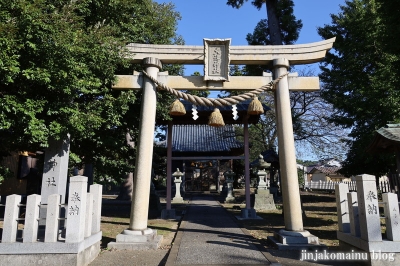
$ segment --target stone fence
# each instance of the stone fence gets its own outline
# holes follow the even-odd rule
[[[87,265],[96,258],[100,250],[100,244],[102,233],[100,229],[102,190],[102,185],[90,185],[90,193],[87,193],[87,177],[81,176],[70,177],[68,204],[60,204],[62,195],[54,194],[48,196],[47,204],[42,204],[41,195],[29,195],[26,199],[26,204],[21,204],[21,195],[13,195],[7,196],[5,206],[0,207],[0,211],[4,210],[4,218],[2,229],[0,247],[0,265],[64,265]]]
[[[323,181],[312,181],[308,182],[304,182],[303,189],[308,190],[308,189],[323,190],[328,190],[335,191],[335,186],[338,184],[344,184],[348,186],[348,190],[351,191],[357,191],[357,188],[356,181],[343,182]],[[393,192],[390,185],[389,181],[383,181],[379,182],[378,191],[379,189],[382,193]]]
[[[396,193],[382,193],[383,202],[378,202],[378,197],[375,176],[369,175],[361,175],[356,177],[357,192],[349,192],[349,187],[346,183],[335,184],[338,224],[337,238],[342,246],[350,246],[357,249],[365,251],[370,255],[369,257],[371,265],[389,265],[394,260],[398,261],[400,258],[400,219],[398,199]],[[386,224],[386,228],[384,236],[382,238],[382,232],[385,228],[381,228],[381,222],[380,205],[383,206],[382,218],[384,217]]]

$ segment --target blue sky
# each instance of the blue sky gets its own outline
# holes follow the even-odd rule
[[[188,0],[176,0],[170,1],[156,0],[156,2],[163,3],[173,3],[175,6],[175,10],[181,14],[182,18],[179,22],[177,33],[183,37],[186,45],[203,45],[203,38],[207,38],[211,39],[218,38],[231,38],[231,45],[247,45],[246,36],[248,33],[252,33],[259,20],[267,18],[265,5],[259,10],[252,5],[250,0],[243,5],[239,10],[226,5],[226,0],[204,0],[200,1]],[[330,14],[338,14],[340,11],[340,5],[345,5],[345,0],[294,0],[295,5],[294,12],[296,18],[302,20],[303,26],[296,44],[303,44],[321,41],[322,39],[317,32],[317,27],[321,27],[327,24],[331,24],[331,19]],[[203,76],[203,65],[195,66],[185,66],[185,75],[189,76],[195,71],[200,72]],[[299,152],[298,154],[299,158],[307,160],[319,159],[314,155],[309,153],[298,147]],[[319,71],[318,63],[309,66],[309,70],[313,71],[317,75]],[[216,97],[217,92],[212,92],[209,97]],[[297,71],[302,67],[296,66]]]
[[[200,1],[188,0],[175,0],[171,1],[155,0],[159,3],[173,3],[176,11],[180,13],[183,18],[179,21],[177,33],[182,36],[187,45],[203,45],[203,38],[231,38],[231,45],[247,45],[246,35],[252,32],[259,21],[266,18],[266,10],[265,5],[259,10],[252,5],[250,0],[243,5],[239,10],[226,5],[226,0],[204,0]],[[346,0],[295,0],[294,13],[297,19],[302,19],[303,25],[297,44],[316,42],[323,39],[317,33],[317,28],[331,23],[330,14],[337,14],[340,10],[339,5],[344,5]],[[195,71],[203,72],[202,66],[186,66],[185,75],[190,75]],[[317,66],[310,66],[317,71]]]

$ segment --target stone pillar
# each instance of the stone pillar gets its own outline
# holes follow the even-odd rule
[[[151,178],[152,170],[153,149],[156,109],[157,98],[156,91],[156,86],[149,78],[144,78],[140,117],[139,130],[134,179],[129,229],[124,230],[121,234],[116,236],[116,242],[110,242],[107,247],[111,248],[132,250],[135,249],[157,249],[162,238],[158,237],[155,230],[147,228]],[[159,59],[155,58],[144,58],[143,64],[148,75],[156,79],[159,71],[162,65]]]
[[[379,210],[377,189],[376,186],[375,176],[364,174],[365,175],[356,176],[357,192],[357,196],[359,207],[359,218],[361,238],[369,242],[372,241],[382,241]]]
[[[45,238],[45,242],[57,242],[58,238],[59,228],[60,209],[60,205],[61,195],[55,194],[53,194],[48,197],[48,202],[46,218]]]
[[[2,239],[2,243],[11,243],[16,242],[16,237],[18,229],[18,221],[17,221],[19,213],[19,205],[21,201],[21,197],[22,196],[13,194],[14,195],[11,195],[7,196],[6,200],[4,216],[3,228]]]
[[[291,231],[303,231],[303,223],[297,172],[297,166],[296,162],[294,140],[289,93],[288,79],[286,75],[276,84],[276,97],[275,101],[277,115],[279,155],[281,178],[281,185],[283,197],[285,229]],[[289,61],[286,59],[273,59],[274,71],[274,78],[277,78],[283,74],[287,73],[289,66]]]
[[[90,193],[85,194],[87,195],[86,213],[85,228],[84,236],[85,238],[91,236],[92,232],[92,228],[93,212],[93,195]]]
[[[336,202],[338,218],[338,227],[339,231],[345,233],[349,233],[350,231],[350,221],[348,208],[349,208],[348,200],[347,195],[349,193],[348,186],[347,184],[341,183],[335,185]]]
[[[88,178],[84,176],[75,176],[70,178],[70,182],[68,200],[67,218],[67,222],[65,242],[68,243],[73,243],[80,242],[84,240],[85,227],[86,217],[87,195],[87,184]]]
[[[90,186],[90,192],[93,196],[93,211],[92,209],[93,215],[92,220],[91,233],[94,234],[100,232],[101,228],[100,229],[101,223],[101,217],[102,197],[102,185],[96,184]]]
[[[69,151],[70,143],[70,138],[69,133],[65,139],[57,140],[49,140],[49,147],[45,151],[44,162],[43,179],[42,177],[41,200],[42,204],[47,204],[47,199],[49,195],[53,194],[57,194],[61,195],[61,203],[64,204],[65,202],[68,172]]]
[[[144,81],[141,108],[141,114],[139,128],[139,135],[136,159],[133,190],[129,230],[134,231],[150,231],[152,230],[147,228],[151,177],[153,153],[154,131],[155,126],[156,108],[157,99],[156,94],[156,86],[152,81],[145,77]],[[143,64],[147,73],[156,79],[159,71],[162,67],[160,60],[156,58],[143,58]]]
[[[38,230],[39,223],[38,222],[41,197],[40,195],[32,194],[34,195],[29,195],[27,198],[25,221],[23,233],[23,242],[26,243],[30,243],[37,242]]]
[[[347,193],[348,206],[350,221],[350,233],[355,236],[360,237],[360,230],[359,219],[358,206],[357,193],[355,192],[351,192]]]
[[[386,235],[387,239],[394,241],[400,241],[400,220],[399,207],[397,197],[398,196],[394,193],[383,193],[382,196],[383,202],[385,203],[384,207],[384,211],[386,223]]]

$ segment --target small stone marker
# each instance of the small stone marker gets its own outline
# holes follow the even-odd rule
[[[367,241],[382,241],[381,229],[380,224],[380,220],[377,191],[376,185],[375,176],[364,174],[365,175],[356,176],[357,191],[357,195],[359,207],[359,218],[361,238]]]
[[[345,233],[349,233],[350,231],[350,219],[349,215],[348,204],[347,193],[349,193],[348,186],[347,184],[341,183],[335,185],[336,202],[338,217],[338,223],[339,231]]]
[[[347,195],[348,202],[348,206],[350,221],[350,233],[354,236],[360,237],[360,232],[359,217],[357,193],[355,192],[349,192]]]
[[[42,200],[42,204],[47,204],[47,199],[49,195],[54,194],[61,194],[61,203],[65,203],[65,198],[67,182],[68,172],[69,151],[70,143],[70,137],[69,135],[63,140],[49,140],[49,147],[45,150],[44,167],[41,192]]]
[[[83,176],[75,176],[70,178],[70,183],[68,199],[68,209],[66,210],[67,222],[66,239],[66,243],[80,242],[84,240],[85,226],[86,213],[87,197],[87,177]]]
[[[383,193],[382,196],[383,202],[387,204],[384,205],[384,209],[386,224],[386,235],[387,239],[394,241],[400,241],[400,218],[398,201],[397,196],[395,193]]]

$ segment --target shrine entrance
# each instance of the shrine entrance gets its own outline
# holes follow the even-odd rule
[[[186,161],[184,165],[189,164],[190,166],[185,168],[185,177],[184,188],[185,192],[207,191],[214,192],[218,192],[218,172],[216,166],[218,162],[217,160],[207,160],[202,161]]]
[[[288,70],[290,66],[313,63],[321,61],[328,50],[332,48],[335,38],[315,43],[296,45],[236,46],[230,46],[230,39],[204,39],[204,46],[166,45],[130,44],[126,47],[132,52],[129,58],[132,63],[143,63],[144,69],[141,74],[136,72],[132,75],[118,76],[118,83],[112,88],[117,89],[143,89],[140,125],[135,171],[134,188],[132,199],[130,226],[123,233],[117,236],[117,243],[126,246],[129,242],[136,246],[138,242],[147,242],[152,240],[156,234],[152,229],[147,228],[147,215],[149,203],[150,183],[152,166],[154,126],[157,100],[157,89],[165,90],[174,95],[179,99],[184,99],[192,104],[193,119],[202,118],[196,114],[199,107],[206,107],[215,109],[210,117],[216,117],[223,109],[228,107],[233,117],[237,119],[236,107],[245,100],[254,100],[259,93],[269,90],[274,93],[276,119],[281,179],[281,187],[283,198],[285,230],[281,230],[278,234],[277,239],[284,239],[288,243],[308,243],[319,240],[303,228],[302,214],[298,181],[289,90],[308,91],[319,90],[319,77],[297,77],[297,74],[289,74]],[[245,141],[244,147],[246,190],[246,208],[242,210],[241,215],[243,219],[256,218],[255,210],[250,207],[249,149],[248,142],[248,120],[250,116],[246,115],[241,117],[244,129]],[[164,64],[195,64],[204,65],[204,76],[180,77],[169,76],[167,72],[159,72]],[[269,65],[273,73],[265,73],[260,77],[229,77],[229,65]],[[231,90],[248,91],[239,95],[221,99],[211,99],[189,95],[191,90]],[[172,158],[172,122],[168,127],[168,156]],[[167,168],[167,186],[171,186],[171,174],[173,170],[170,164]],[[167,211],[171,211],[170,194],[167,203]],[[220,121],[207,124],[218,126],[222,125]],[[183,94],[182,90],[189,91]]]

